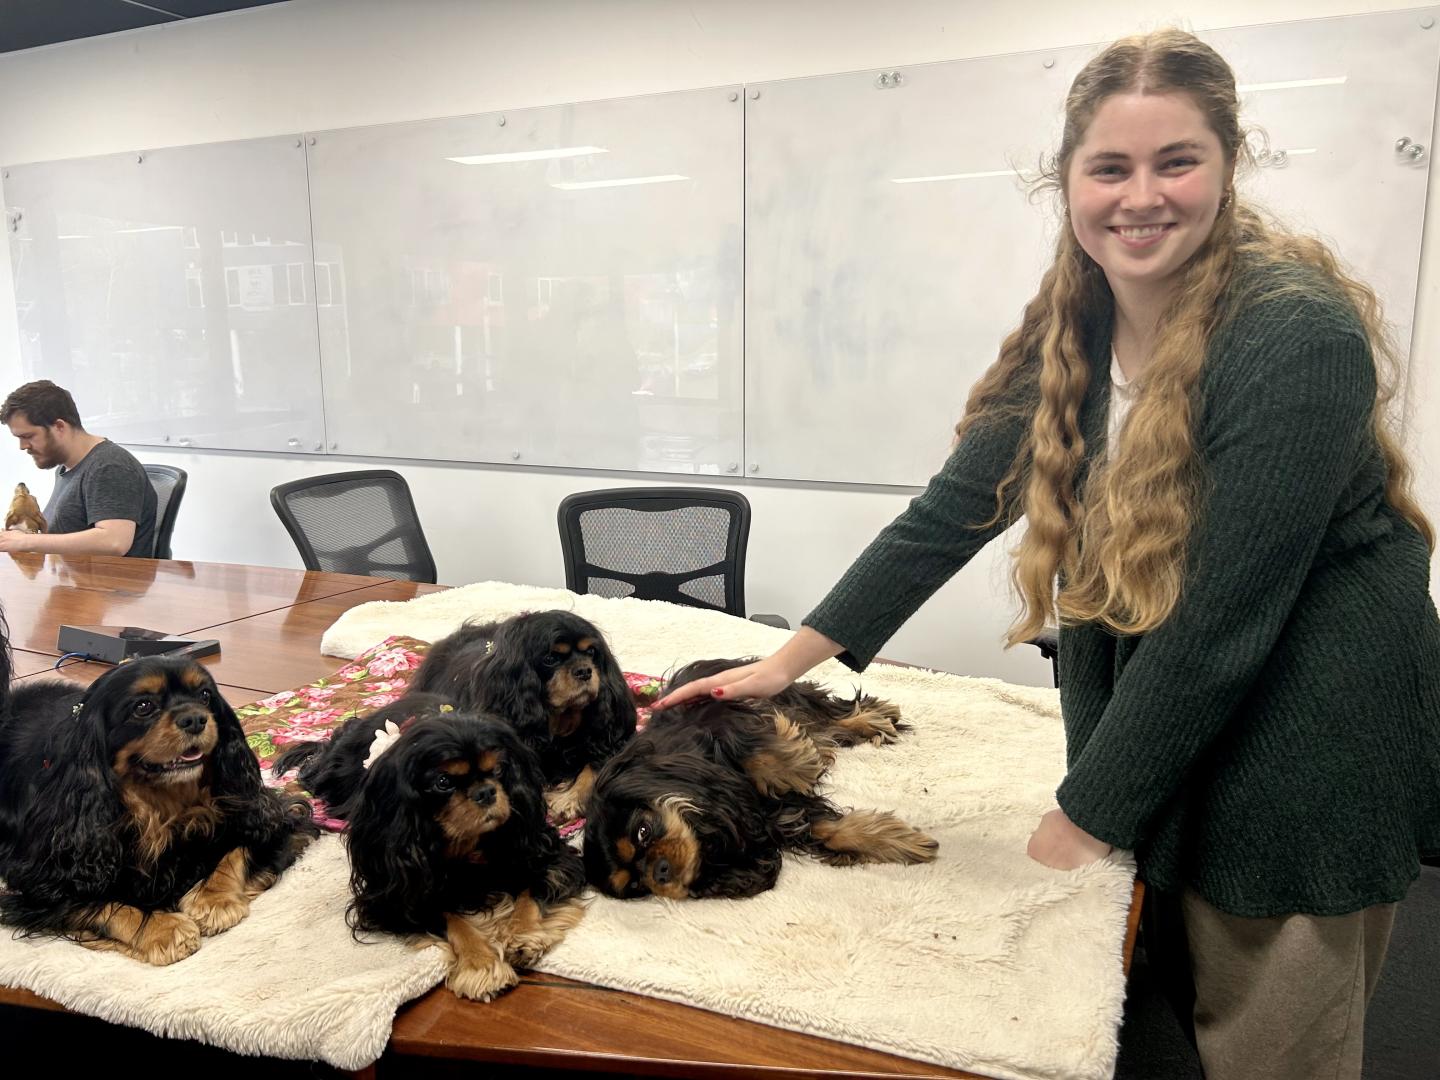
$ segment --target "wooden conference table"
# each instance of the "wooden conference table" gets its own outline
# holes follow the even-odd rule
[[[0,594],[11,636],[16,678],[44,677],[61,657],[56,645],[59,625],[135,625],[187,637],[219,639],[222,653],[205,659],[225,698],[237,706],[314,681],[344,664],[319,652],[322,632],[351,606],[376,600],[404,600],[439,590],[441,586],[290,569],[105,557],[63,557],[20,554],[0,557]],[[486,1005],[466,1002],[439,988],[400,1009],[380,1071],[404,1072],[399,1059],[415,1058],[526,1066],[550,1070],[686,1077],[965,1077],[969,1074],[662,1001],[532,972],[513,991]],[[58,1010],[62,1007],[28,991],[0,988],[0,1004]],[[88,683],[111,667],[96,663],[66,663],[62,675]],[[1128,925],[1124,958],[1128,969],[1138,922],[1140,890],[1138,883]]]

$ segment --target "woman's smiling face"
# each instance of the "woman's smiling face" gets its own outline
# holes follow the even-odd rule
[[[1104,271],[1113,289],[1133,285],[1152,286],[1172,281],[1209,235],[1233,171],[1218,138],[1191,99],[1182,93],[1150,94],[1126,93],[1111,96],[1100,105],[1072,157],[1065,178],[1070,221],[1079,244]]]

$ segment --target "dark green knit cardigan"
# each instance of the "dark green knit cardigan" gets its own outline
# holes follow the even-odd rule
[[[1440,623],[1428,590],[1428,552],[1420,534],[1383,500],[1385,468],[1370,428],[1376,368],[1362,327],[1348,305],[1318,293],[1263,299],[1233,317],[1214,337],[1199,387],[1196,442],[1206,475],[1206,499],[1192,531],[1183,597],[1162,627],[1143,636],[1117,637],[1094,623],[1061,627],[1059,649],[1068,770],[1057,802],[1080,828],[1119,848],[1134,849],[1142,878],[1164,891],[1191,885],[1216,907],[1236,915],[1339,914],[1401,898],[1419,870],[1417,854],[1440,853]],[[1029,421],[1019,417],[973,426],[925,491],[871,544],[805,623],[847,647],[841,658],[859,671],[921,604],[1003,528],[975,526],[994,515],[996,484],[1011,464]],[[1080,418],[1088,462],[1105,453],[1111,328],[1108,313],[1086,335],[1092,375]]]

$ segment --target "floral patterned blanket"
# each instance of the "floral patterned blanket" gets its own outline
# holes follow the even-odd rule
[[[336,727],[352,717],[368,714],[400,698],[428,649],[430,643],[411,637],[393,635],[355,658],[333,674],[301,688],[281,692],[236,710],[250,746],[259,760],[267,784],[308,797],[294,777],[273,778],[269,768],[277,756],[297,743],[325,741]],[[648,704],[660,693],[660,679],[647,675],[625,673],[637,706],[641,727],[648,719]],[[317,822],[327,829],[339,831],[344,823],[329,816],[322,800],[313,800]],[[562,835],[571,835],[584,825],[575,821],[562,828]]]

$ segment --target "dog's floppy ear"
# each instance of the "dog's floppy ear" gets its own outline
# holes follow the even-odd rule
[[[549,715],[544,684],[536,668],[538,657],[533,654],[531,635],[524,632],[524,628],[504,624],[494,643],[494,647],[479,675],[485,684],[480,697],[486,710],[498,714],[526,737],[549,738]]]
[[[618,663],[603,638],[595,658],[599,671],[600,689],[594,707],[602,736],[592,741],[603,760],[618,752],[636,732],[637,714],[632,694]]]
[[[12,863],[7,869],[7,884],[37,906],[56,905],[78,898],[102,897],[120,869],[125,851],[116,826],[123,812],[107,748],[107,707],[113,706],[116,694],[103,687],[90,690],[72,714],[59,717],[57,722],[66,726],[20,825]]]
[[[408,777],[404,746],[393,746],[374,760],[361,782],[347,827],[347,843],[350,855],[352,900],[348,915],[352,928],[395,932],[432,930],[433,895],[439,892],[434,866],[439,860],[439,831],[433,820],[423,814],[419,797]]]
[[[209,686],[210,696],[209,709],[213,722],[217,725],[218,741],[211,758],[212,772],[212,789],[217,796],[253,798],[263,789],[263,783],[257,759],[248,746],[243,729],[233,708],[224,698],[212,680]]]

